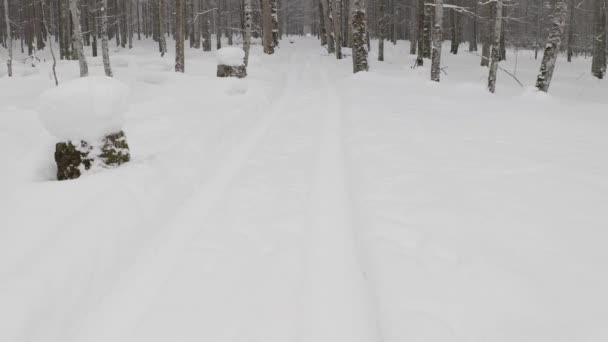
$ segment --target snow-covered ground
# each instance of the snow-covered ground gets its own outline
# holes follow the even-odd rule
[[[54,139],[38,120],[39,95],[54,86],[48,61],[34,68],[18,62],[13,80],[0,68],[0,154],[4,163],[0,173],[0,342],[143,342],[166,341],[261,342],[598,342],[608,340],[608,133],[608,83],[590,78],[589,60],[579,59],[570,64],[560,59],[549,95],[522,88],[505,73],[500,73],[496,96],[485,91],[486,69],[479,67],[479,58],[470,54],[444,55],[445,72],[441,84],[430,83],[428,67],[413,70],[407,42],[387,46],[386,63],[371,62],[371,72],[352,75],[350,59],[335,61],[311,38],[292,38],[293,44],[285,40],[275,56],[266,56],[254,45],[247,80],[217,79],[215,53],[187,50],[185,75],[173,73],[173,56],[159,57],[153,42],[139,42],[134,49],[111,52],[115,76],[131,88],[125,128],[133,159],[129,164],[72,181],[54,182]],[[511,52],[503,66],[528,86],[533,84],[538,65],[529,51]],[[78,77],[78,62],[58,62],[60,82]],[[103,75],[101,59],[91,59],[92,74]]]

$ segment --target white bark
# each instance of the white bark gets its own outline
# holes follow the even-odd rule
[[[78,55],[80,71],[80,76],[84,77],[88,76],[88,66],[85,54],[84,53],[84,46],[80,22],[80,12],[78,0],[70,0],[70,9],[72,16],[73,40],[74,47]]]
[[[492,5],[494,9],[494,13],[495,23],[494,28],[493,39],[490,50],[490,64],[488,80],[488,89],[491,93],[495,93],[498,64],[500,61],[500,40],[502,32],[502,19],[503,5],[501,1],[496,1],[496,3]]]
[[[105,75],[109,77],[113,77],[113,73],[111,67],[109,52],[108,22],[107,11],[108,5],[106,0],[102,0],[101,17],[101,38],[102,42],[101,43],[103,64],[104,66]]]
[[[438,82],[440,81],[441,65],[442,39],[443,11],[443,0],[435,0],[435,22],[433,28],[432,36],[431,75],[431,80]]]
[[[244,0],[244,20],[245,30],[244,35],[243,48],[245,52],[245,64],[247,67],[249,58],[251,42],[252,26],[252,13],[251,0]]]
[[[539,74],[537,78],[536,86],[540,91],[547,92],[549,88],[557,59],[561,42],[567,11],[567,4],[566,0],[557,0],[554,17],[552,21],[548,40],[546,44]]]

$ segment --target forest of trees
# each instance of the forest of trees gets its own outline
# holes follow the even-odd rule
[[[405,40],[411,41],[410,54],[414,55],[417,67],[431,61],[431,79],[439,82],[441,73],[440,53],[443,40],[450,40],[450,53],[457,54],[463,49],[479,57],[481,66],[488,67],[488,89],[494,93],[499,62],[507,58],[506,49],[530,49],[539,60],[539,71],[536,86],[541,91],[548,91],[557,55],[562,52],[566,54],[568,61],[577,56],[592,57],[590,72],[600,80],[606,73],[607,0],[487,0],[207,0],[4,0],[0,10],[0,44],[6,50],[9,77],[15,48],[35,60],[37,51],[50,48],[57,59],[80,59],[81,77],[88,73],[84,50],[89,48],[92,56],[103,55],[106,76],[112,75],[108,45],[112,44],[124,48],[131,48],[141,39],[152,39],[158,43],[159,55],[167,53],[167,37],[175,38],[176,70],[183,73],[186,69],[183,50],[186,43],[192,48],[211,51],[214,44],[217,50],[225,43],[229,45],[242,45],[248,58],[251,38],[261,38],[265,54],[272,54],[284,35],[316,35],[330,54],[343,58],[351,53],[354,72],[369,70],[368,51],[378,49],[378,60],[383,61],[385,44]]]

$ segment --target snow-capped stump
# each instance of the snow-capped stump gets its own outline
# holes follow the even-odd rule
[[[226,47],[228,48],[223,48],[217,51],[217,62],[218,60],[217,75],[219,77],[230,77],[245,78],[247,75],[247,69],[244,63],[245,53],[243,49],[236,47]]]
[[[122,128],[126,109],[129,90],[128,86],[117,80],[109,77],[87,77],[64,83],[56,88],[51,89],[43,93],[40,100],[39,116],[43,124],[50,133],[59,139],[55,149],[55,159],[57,166],[57,180],[76,179],[86,172],[101,168],[109,168],[118,166],[130,160],[130,154],[126,136]]]

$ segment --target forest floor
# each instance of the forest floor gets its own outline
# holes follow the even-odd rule
[[[53,86],[48,59],[34,67],[18,62],[13,80],[0,71],[0,151],[3,161],[0,182],[0,340],[15,342],[153,342],[157,341],[270,342],[594,342],[608,340],[608,113],[608,83],[589,76],[590,59],[560,60],[549,95],[538,93],[500,72],[496,96],[485,91],[486,69],[479,66],[479,58],[463,51],[458,55],[444,54],[445,73],[441,84],[430,83],[428,66],[413,70],[408,44],[387,45],[386,63],[371,61],[371,72],[353,75],[350,58],[338,62],[310,38],[285,38],[275,56],[266,56],[254,45],[248,80],[216,79],[214,53],[187,50],[185,75],[173,73],[172,54],[160,59],[152,42],[139,42],[137,48],[111,52],[115,76],[132,88],[126,130],[134,160],[121,167],[65,182],[54,181],[54,140],[37,119],[38,94]],[[511,52],[502,66],[531,87],[539,64],[530,51]],[[78,77],[78,62],[58,63],[60,82]],[[103,74],[100,58],[91,59],[93,74]]]

